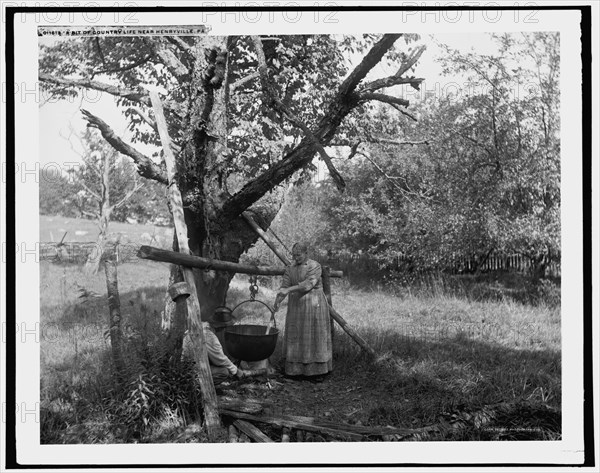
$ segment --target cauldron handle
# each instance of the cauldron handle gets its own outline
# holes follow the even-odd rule
[[[243,304],[250,302],[257,302],[264,305],[269,310],[271,314],[271,318],[273,322],[273,325],[276,329],[276,325],[275,316],[274,318],[275,311],[266,303],[262,301],[254,299],[249,299],[251,300],[246,300],[241,302],[233,308],[231,312],[233,316],[233,313],[237,308]]]

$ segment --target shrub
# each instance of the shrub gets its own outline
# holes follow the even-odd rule
[[[545,304],[550,307],[559,307],[561,303],[561,287],[557,284],[551,280],[547,279],[541,279],[536,287],[537,304]]]

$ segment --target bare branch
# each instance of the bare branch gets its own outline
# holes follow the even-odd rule
[[[407,59],[400,67],[398,71],[396,72],[395,76],[400,77],[414,66],[426,49],[426,45],[422,45],[411,52],[410,56]]]
[[[88,122],[88,126],[99,129],[102,135],[115,150],[132,158],[136,164],[138,169],[138,173],[142,176],[166,184],[167,180],[162,170],[153,161],[119,138],[109,126],[105,122],[88,111],[82,109],[82,113]]]
[[[358,141],[352,145],[349,145],[351,149],[350,152],[349,156],[346,158],[349,160],[353,158],[358,152],[358,148],[362,142],[360,141]]]
[[[419,198],[423,198],[431,200],[433,198],[422,193],[415,192],[409,188],[406,182],[406,179],[397,177],[393,177],[389,175],[371,158],[365,154],[361,152],[355,153],[364,157],[375,167],[378,172],[384,176],[386,180],[408,200],[410,201],[412,196]],[[396,179],[402,179],[405,183],[406,189],[396,182]]]
[[[134,188],[123,197],[119,202],[112,206],[111,211],[118,208],[122,205],[134,195],[139,189],[143,187],[144,183],[143,182],[141,183],[137,183]]]
[[[394,187],[395,188],[404,194],[404,190],[400,187],[398,183],[393,180],[379,165],[368,156],[362,152],[358,152],[355,154],[359,154],[364,157],[387,179]]]
[[[401,109],[398,105],[394,104],[390,104],[390,105],[402,114],[406,116],[412,120],[416,122],[418,121],[416,117],[406,111]]]
[[[390,104],[400,105],[408,108],[409,102],[405,99],[391,96],[381,93],[361,93],[359,96],[362,101],[374,100]]]
[[[73,135],[77,136],[77,135],[74,130],[71,123],[69,123],[69,136],[64,136],[62,130],[59,129],[59,136],[69,143],[71,150],[81,158],[84,158],[84,154],[75,148],[71,139]],[[80,138],[79,141],[81,142]]]
[[[413,51],[407,59],[403,62],[398,70],[394,75],[372,81],[361,88],[361,92],[368,92],[380,89],[384,87],[390,87],[396,85],[409,84],[418,91],[423,78],[407,77],[402,77],[419,59],[427,47],[423,45]]]
[[[100,217],[100,212],[96,213],[81,209],[82,214],[92,217],[96,219]]]
[[[158,128],[156,122],[147,115],[138,107],[129,107],[129,110],[133,111],[145,122],[158,134]],[[180,153],[181,147],[175,143],[171,141],[171,147],[175,153]]]
[[[260,77],[260,75],[258,71],[255,72],[250,74],[238,80],[230,85],[230,90],[232,91],[239,87],[245,83]]]
[[[374,66],[379,63],[384,55],[393,45],[398,38],[402,36],[402,34],[386,34],[374,45],[361,62],[344,81],[339,88],[338,94],[344,96],[352,93],[356,88],[360,81],[362,81]]]
[[[428,145],[430,144],[428,140],[416,141],[403,141],[395,140],[379,137],[373,139],[373,142],[380,143],[396,145]]]
[[[138,107],[129,107],[129,109],[133,111],[145,122],[155,131],[158,132],[157,126],[155,122],[148,116]]]
[[[459,130],[453,127],[448,127],[450,131],[454,132],[455,134],[472,142],[472,143],[486,151],[488,155],[494,157],[495,153],[488,147],[484,144],[466,134]]]
[[[93,197],[99,201],[103,200],[102,199],[101,196],[91,189],[82,181],[80,181],[80,183],[85,190],[90,193]]]

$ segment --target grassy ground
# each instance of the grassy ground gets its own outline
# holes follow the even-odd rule
[[[59,242],[63,237],[66,231],[64,243],[75,242],[96,242],[99,231],[96,221],[93,220],[40,215],[40,242]],[[150,240],[152,240],[153,245],[161,247],[165,244],[170,245],[172,240],[173,230],[171,227],[162,227],[150,225],[134,224],[115,222],[111,222],[109,228],[110,233],[121,235],[123,242],[129,241],[149,244]]]
[[[536,305],[524,302],[501,282],[467,280],[451,283],[440,278],[393,294],[383,290],[354,290],[343,284],[334,284],[333,297],[336,308],[378,354],[382,360],[395,360],[396,364],[369,362],[355,343],[337,327],[334,344],[334,372],[322,385],[281,383],[268,397],[284,413],[323,416],[342,422],[410,427],[424,426],[499,403],[520,402],[543,407],[545,413],[520,412],[506,420],[513,430],[545,425],[533,438],[560,438],[561,373],[560,348],[560,309],[538,300]],[[111,373],[105,281],[103,273],[87,279],[79,266],[41,263],[41,321],[43,328],[41,366],[42,443],[82,442],[86,443],[151,442],[170,441],[193,417],[197,407],[188,393],[194,389],[185,372],[169,372],[169,380],[156,381],[162,374],[155,361],[161,345],[160,318],[168,276],[168,265],[142,261],[119,266],[119,283],[127,357],[130,368],[125,389],[116,385]],[[249,297],[247,277],[235,278],[226,302],[230,308]],[[259,304],[244,304],[235,313],[264,324],[269,313]],[[475,429],[461,435],[468,440],[491,439],[489,432]],[[275,292],[263,286],[257,298],[272,303]],[[280,343],[270,361],[279,365],[281,350]],[[283,328],[285,307],[277,315],[277,325]],[[494,297],[481,290],[483,286],[493,289]]]

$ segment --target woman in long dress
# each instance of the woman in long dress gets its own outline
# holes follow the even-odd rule
[[[319,263],[308,258],[308,248],[305,244],[296,243],[292,249],[294,263],[286,268],[283,278],[282,285],[276,297],[274,307],[277,311],[282,301],[289,296],[285,328],[284,344],[285,360],[285,374],[293,376],[301,375],[306,376],[314,376],[326,374],[332,370],[332,347],[329,310],[326,298],[322,288],[321,267]]]

